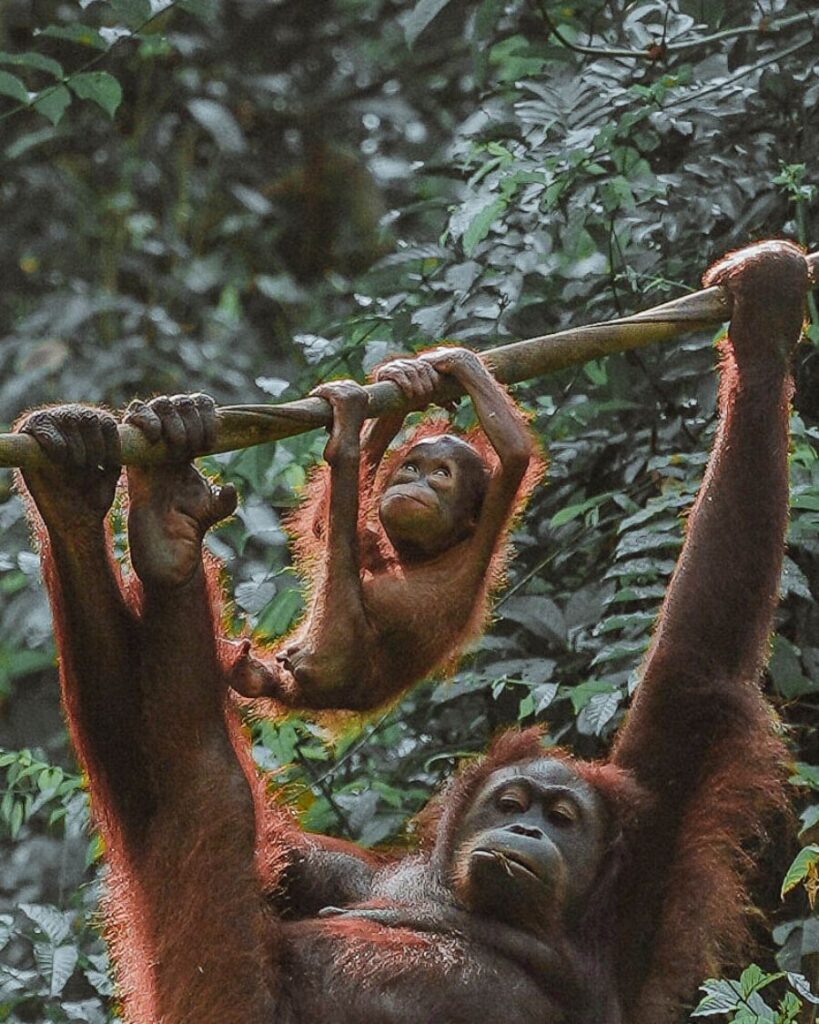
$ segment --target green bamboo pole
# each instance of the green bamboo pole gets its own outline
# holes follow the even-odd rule
[[[558,332],[494,348],[480,353],[492,373],[503,383],[510,384],[545,375],[610,354],[670,340],[690,332],[714,328],[730,319],[731,303],[727,290],[720,286],[705,289],[627,317]],[[331,406],[322,398],[310,397],[284,404],[227,406],[219,409],[216,443],[204,455],[241,449],[331,425]],[[0,467],[16,467],[38,464],[44,457],[35,441],[24,434],[0,434]],[[384,382],[367,385],[369,418],[389,412],[410,412],[414,407],[395,384]],[[124,464],[136,464],[163,461],[164,445],[149,445],[138,430],[123,423],[120,428]],[[448,382],[437,397],[443,402],[462,394],[456,386]],[[819,252],[807,256],[813,280],[819,277]]]

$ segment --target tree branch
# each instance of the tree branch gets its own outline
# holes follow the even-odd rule
[[[715,327],[730,319],[731,308],[729,296],[723,287],[711,287],[627,317],[516,342],[480,353],[493,375],[503,383],[510,384],[553,373],[613,353],[634,349],[656,342],[665,342],[689,332]],[[242,405],[221,407],[218,411],[219,422],[216,441],[206,454],[238,450],[332,425],[331,407],[323,398],[311,397],[278,405]],[[0,467],[16,467],[40,464],[44,457],[37,443],[26,434],[0,434]],[[368,385],[368,418],[391,412],[406,413],[420,407],[409,402],[395,383],[381,382]],[[119,427],[125,464],[159,463],[166,457],[163,444],[149,445],[137,428],[124,424]],[[463,393],[454,382],[447,382],[435,399],[442,404],[452,400]],[[807,257],[812,279],[819,277],[819,252]]]

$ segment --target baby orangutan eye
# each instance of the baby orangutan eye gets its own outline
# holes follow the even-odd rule
[[[434,475],[441,476],[446,478],[450,478],[452,474],[448,467],[443,466],[438,468],[434,471]]]

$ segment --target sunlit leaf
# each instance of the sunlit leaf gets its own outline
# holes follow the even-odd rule
[[[788,870],[782,884],[781,893],[783,897],[800,883],[804,884],[812,907],[819,889],[819,845],[812,844],[800,850]]]

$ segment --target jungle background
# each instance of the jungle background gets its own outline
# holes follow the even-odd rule
[[[819,16],[812,0],[566,0],[2,0],[0,15],[0,427],[37,404],[70,400],[122,406],[135,396],[203,389],[225,404],[301,398],[320,379],[363,375],[375,362],[447,339],[479,349],[640,310],[693,290],[711,259],[752,239],[782,235],[819,247]],[[490,628],[450,681],[429,681],[387,713],[334,726],[293,717],[254,728],[256,760],[276,776],[305,826],[373,844],[412,842],[406,823],[463,756],[475,755],[503,725],[548,721],[550,736],[586,756],[602,753],[623,713],[682,535],[682,514],[696,492],[715,424],[714,336],[706,334],[601,360],[515,389],[550,455],[549,483],[537,490],[515,535],[516,554]],[[0,490],[0,1021],[116,1021],[116,1004],[96,910],[101,849],[88,830],[87,803],[60,716],[49,615],[12,474],[2,470]],[[779,838],[763,863],[756,961],[706,985],[698,1013],[736,1022],[815,1020],[819,926],[810,906],[819,882],[819,610],[819,319],[812,299],[807,343],[800,348],[791,463],[793,508],[778,627],[765,686],[791,741],[799,839]],[[210,541],[227,566],[237,626],[248,621],[262,638],[283,635],[303,607],[280,522],[325,442],[317,433],[204,461],[241,490],[242,508]],[[469,424],[467,402],[455,418]]]

